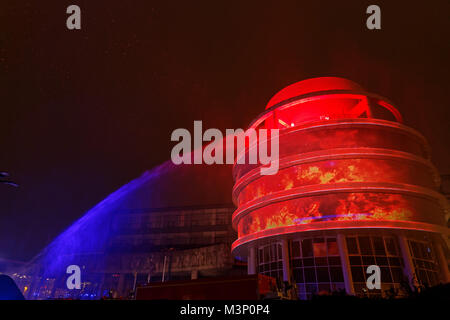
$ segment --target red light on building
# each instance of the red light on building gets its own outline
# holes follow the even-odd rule
[[[430,151],[426,141],[420,133],[402,124],[402,117],[393,104],[382,97],[367,92],[357,84],[345,79],[328,77],[305,80],[286,87],[270,100],[265,111],[251,124],[250,128],[280,128],[279,145],[279,172],[274,175],[261,175],[258,164],[235,164],[233,170],[235,180],[233,199],[238,208],[233,216],[233,226],[238,232],[238,239],[233,245],[233,254],[248,260],[249,273],[257,272],[297,282],[300,297],[306,298],[317,292],[344,289],[349,293],[361,294],[365,289],[365,267],[372,264],[380,265],[384,278],[384,288],[399,288],[405,277],[412,285],[430,285],[450,281],[445,254],[448,231],[445,227],[446,200],[439,192],[439,175],[430,161]],[[369,294],[382,295],[382,289]],[[355,241],[356,251],[352,246]]]

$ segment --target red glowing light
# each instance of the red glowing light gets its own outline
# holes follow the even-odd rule
[[[442,224],[439,206],[428,200],[399,194],[381,193],[361,193],[352,192],[348,193],[335,193],[326,195],[298,198],[274,203],[250,212],[240,219],[238,223],[238,237],[243,236],[264,230],[294,225],[315,223],[323,221],[367,220],[386,221],[418,221],[437,224]]]
[[[382,97],[367,92],[357,84],[346,79],[330,77],[325,77],[306,80],[295,83],[282,90],[273,97],[266,106],[266,112],[261,115],[258,120],[252,123],[251,127],[277,128],[282,129],[294,126],[310,122],[343,119],[355,119],[360,118],[383,119],[402,123],[402,117],[396,108]]]
[[[257,165],[235,163],[233,171],[236,182],[233,192],[233,198],[238,207],[233,216],[233,226],[237,229],[239,238],[233,248],[259,238],[293,232],[341,227],[367,228],[371,227],[426,228],[445,224],[442,197],[435,191],[438,185],[436,170],[429,161],[429,152],[425,139],[416,131],[401,124],[402,118],[397,109],[385,99],[367,92],[357,84],[341,78],[317,78],[296,83],[280,91],[269,102],[264,113],[252,123],[251,128],[280,128],[279,143],[279,171],[274,175],[261,176]]]
[[[329,184],[335,184],[347,182],[395,182],[434,188],[436,187],[435,183],[431,174],[431,169],[422,163],[413,162],[399,158],[383,159],[380,155],[372,154],[373,159],[367,158],[340,159],[326,160],[303,163],[299,165],[288,167],[279,171],[277,175],[270,175],[262,176],[242,187],[236,204],[241,205],[259,198],[281,191],[308,185]],[[403,160],[401,167],[398,162]]]
[[[266,107],[268,109],[273,106],[281,102],[295,97],[309,94],[319,92],[333,90],[352,90],[357,91],[364,92],[365,90],[357,84],[353,82],[346,79],[333,77],[323,77],[319,78],[315,78],[302,81],[292,84],[283,89],[271,98]]]

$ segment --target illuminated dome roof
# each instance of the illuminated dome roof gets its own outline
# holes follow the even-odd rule
[[[333,77],[319,77],[294,83],[281,90],[271,98],[263,112],[250,124],[250,128],[285,129],[319,121],[334,121],[360,119],[377,119],[386,121],[402,123],[402,116],[393,103],[380,95],[369,92],[355,82],[343,78]]]
[[[339,90],[349,90],[354,91],[365,92],[365,89],[356,83],[352,81],[343,78],[333,77],[318,77],[297,82],[286,87],[273,96],[267,104],[266,109],[268,109],[273,106],[285,100],[307,94],[324,91]]]

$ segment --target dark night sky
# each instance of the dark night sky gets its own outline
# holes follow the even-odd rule
[[[205,128],[243,128],[261,112],[272,95],[290,83],[317,76],[342,76],[359,83],[370,91],[386,96],[397,104],[407,124],[421,131],[430,142],[434,161],[441,173],[450,173],[450,113],[449,109],[450,1],[390,1],[386,3],[378,1],[101,1],[20,1],[1,1],[0,8],[0,95],[1,101],[0,152],[0,171],[9,171],[21,188],[0,185],[0,257],[27,260],[33,256],[72,222],[107,195],[146,170],[170,158],[170,133],[177,128],[192,128],[193,120],[203,120]],[[382,11],[382,30],[370,31],[365,28],[365,10],[369,4],[379,4]],[[78,4],[82,11],[82,31],[66,30],[66,6]]]

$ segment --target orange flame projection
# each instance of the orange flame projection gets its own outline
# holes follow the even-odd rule
[[[240,192],[238,202],[240,206],[245,203],[276,192],[309,185],[342,183],[347,182],[393,182],[426,186],[434,186],[430,176],[424,176],[423,171],[423,167],[421,170],[411,163],[403,163],[399,165],[398,161],[387,159],[338,159],[305,164],[297,166],[289,167],[280,171],[278,175],[271,175],[263,176],[256,180],[250,183]]]
[[[238,229],[239,237],[256,232],[268,229],[299,224],[306,224],[321,221],[364,220],[386,220],[409,221],[421,221],[428,222],[436,216],[434,213],[439,212],[439,208],[434,208],[427,200],[399,194],[373,193],[341,193],[300,198],[272,204],[252,212],[242,218],[238,225]]]
[[[316,224],[325,221],[387,221],[387,225],[394,225],[393,221],[406,221],[442,225],[444,221],[440,204],[432,190],[437,190],[439,184],[434,180],[435,170],[428,161],[429,151],[423,138],[413,130],[393,122],[393,118],[401,122],[401,117],[396,109],[377,98],[368,97],[355,99],[350,95],[341,96],[322,92],[315,97],[317,83],[332,87],[323,79],[287,88],[270,101],[268,111],[253,123],[253,127],[263,125],[267,128],[277,127],[281,129],[279,137],[279,148],[280,170],[274,175],[259,175],[258,164],[234,164],[233,173],[236,182],[234,194],[238,210],[232,219],[240,237],[267,230],[290,226],[309,224],[322,228],[332,227],[332,223],[326,224]],[[299,93],[311,92],[311,96],[296,105],[294,97],[298,97]],[[301,232],[302,228],[274,230],[273,234],[285,232]],[[390,111],[393,117],[385,118],[385,112],[379,112],[378,104]],[[240,245],[258,237],[249,237],[242,240]],[[362,223],[356,225],[371,227],[374,223]],[[272,233],[260,234],[261,238]],[[356,226],[350,223],[345,225]]]
[[[400,131],[396,131],[389,127],[369,126],[355,128],[348,124],[348,127],[332,128],[324,128],[316,129],[304,132],[302,131],[294,132],[280,136],[279,151],[280,159],[295,155],[326,150],[332,150],[345,148],[349,148],[357,150],[361,148],[379,148],[387,150],[394,150],[401,151],[422,157],[426,156],[426,152],[416,139],[412,139],[404,133]],[[256,168],[257,165],[246,164],[244,165],[235,166],[235,176],[239,178],[252,169]],[[404,165],[397,162],[397,169]]]

